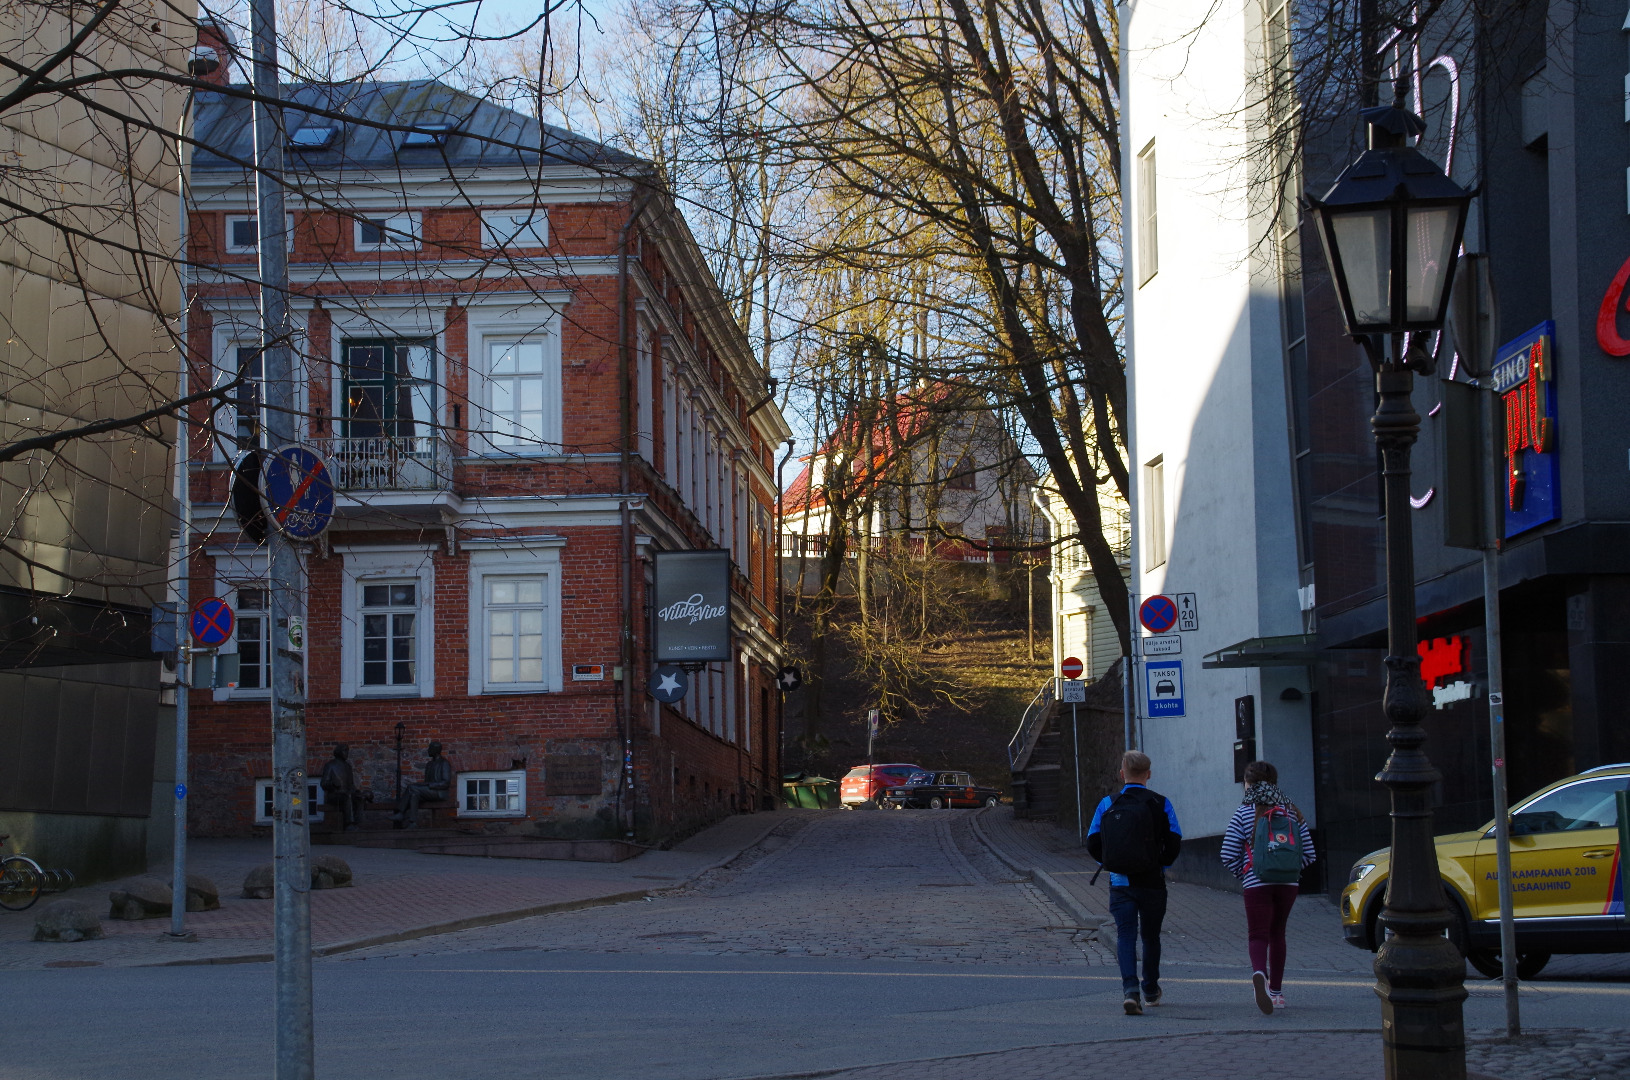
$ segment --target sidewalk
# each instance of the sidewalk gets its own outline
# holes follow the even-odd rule
[[[331,846],[318,851],[343,857],[353,869],[354,886],[310,893],[313,951],[320,956],[564,910],[632,900],[683,885],[739,856],[781,823],[806,812],[785,810],[730,817],[667,851],[649,851],[620,863],[587,863],[420,854],[412,851]],[[187,913],[185,927],[199,937],[195,943],[168,940],[169,917],[131,922],[105,918],[109,894],[119,883],[107,882],[42,897],[27,912],[0,912],[0,970],[80,966],[139,966],[260,962],[272,959],[272,901],[241,899],[242,881],[249,870],[272,859],[270,840],[193,840],[189,845],[188,872],[210,878],[221,892],[220,910]],[[34,916],[59,897],[84,901],[103,915],[104,939],[69,944],[32,942]],[[170,866],[154,866],[149,873],[169,881]]]
[[[1108,872],[1091,886],[1097,864],[1077,842],[1076,834],[1051,823],[1016,819],[1008,807],[978,811],[973,823],[989,847],[1015,871],[1033,874],[1035,882],[1084,927],[1109,926],[1093,944],[1113,964],[1114,932],[1108,909]],[[1163,941],[1166,962],[1223,965],[1237,969],[1244,961],[1245,919],[1241,897],[1194,884],[1172,883],[1168,885],[1168,910]],[[1371,975],[1373,956],[1344,943],[1336,907],[1323,895],[1304,895],[1297,901],[1287,928],[1287,952],[1293,969],[1308,972]]]

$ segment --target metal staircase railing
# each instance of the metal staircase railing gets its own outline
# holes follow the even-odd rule
[[[1008,758],[1012,773],[1020,773],[1025,769],[1048,720],[1056,709],[1055,680],[1048,678],[1025,711],[1018,727],[1008,745]]]

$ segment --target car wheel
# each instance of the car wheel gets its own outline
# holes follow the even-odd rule
[[[1539,951],[1519,953],[1517,968],[1517,973],[1520,979],[1527,980],[1536,977],[1548,963],[1552,956],[1551,952]]]
[[[985,799],[984,804],[987,807],[997,807],[999,804],[999,798],[995,796],[990,796]]]
[[[941,809],[945,807],[945,801],[938,797],[934,797],[929,800],[929,807],[932,809]]]
[[[1494,949],[1471,949],[1466,954],[1466,959],[1477,972],[1490,979],[1496,979],[1502,977],[1502,965],[1499,952]]]

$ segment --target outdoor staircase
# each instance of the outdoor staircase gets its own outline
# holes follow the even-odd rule
[[[1014,813],[1021,819],[1056,817],[1058,813],[1061,776],[1062,733],[1057,723],[1058,707],[1054,692],[1055,681],[1049,678],[1038,692],[1026,711],[1009,745],[1008,752],[1012,781]]]

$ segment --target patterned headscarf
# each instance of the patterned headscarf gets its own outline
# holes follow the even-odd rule
[[[1288,806],[1293,805],[1287,795],[1274,784],[1264,781],[1253,784],[1246,788],[1243,799],[1244,804],[1263,806],[1283,805]]]

